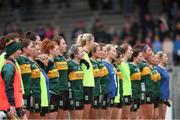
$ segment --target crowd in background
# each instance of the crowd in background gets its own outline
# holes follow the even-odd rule
[[[87,119],[91,118],[100,119],[100,117],[110,119],[120,118],[127,119],[130,117],[138,119],[150,119],[165,118],[166,106],[171,106],[169,99],[169,76],[167,70],[171,71],[174,64],[178,66],[180,55],[180,11],[178,8],[178,2],[168,5],[168,1],[163,1],[164,5],[163,12],[159,15],[151,14],[148,7],[149,0],[121,0],[123,7],[123,12],[125,19],[122,31],[119,32],[114,24],[108,26],[98,17],[95,18],[90,30],[86,26],[85,21],[81,20],[75,21],[75,26],[72,30],[70,39],[66,39],[66,33],[58,27],[50,24],[40,24],[32,31],[24,32],[21,25],[14,22],[9,22],[6,24],[2,34],[0,49],[2,53],[0,58],[7,61],[5,63],[1,60],[2,69],[0,82],[3,87],[1,89],[3,97],[0,97],[6,104],[0,104],[0,109],[11,118],[17,113],[17,117],[27,117],[31,119],[37,118],[42,119],[46,118],[51,119],[67,118],[67,110],[69,110],[71,118]],[[99,9],[108,13],[114,9],[113,0],[89,0],[89,5],[91,9],[99,14]],[[32,6],[38,1],[28,0],[22,1],[10,0],[12,10],[18,13],[21,8],[24,9],[25,14],[33,14]],[[139,17],[132,14],[135,3],[140,6]],[[59,7],[60,9],[63,2],[67,8],[71,7],[70,0],[64,1],[59,0]],[[21,113],[21,107],[22,97],[27,104],[23,106],[26,110],[26,115]],[[15,91],[9,90],[7,86],[12,88],[12,84],[6,84],[15,82],[19,90]],[[42,4],[47,8],[52,1],[48,0],[41,0]],[[67,49],[66,40],[70,40],[73,45]],[[17,93],[20,96],[13,98],[11,92]],[[64,54],[68,52],[69,60],[66,61]],[[132,64],[127,61],[132,57]],[[168,59],[168,70],[165,69]],[[9,67],[8,64],[11,64],[15,67]],[[104,80],[101,85],[99,80]],[[26,82],[28,77],[30,84]],[[3,0],[1,0],[1,4],[3,7]],[[163,81],[167,84],[164,87]],[[18,100],[18,104],[13,102]],[[136,92],[138,96],[135,99]],[[131,111],[133,115],[129,115]],[[134,111],[136,115],[133,117]],[[140,107],[140,102],[143,105]],[[139,91],[136,91],[138,87]],[[22,49],[20,43],[23,47]]]
[[[163,1],[164,6],[163,7],[163,12],[158,15],[150,13],[149,8],[149,0],[139,0],[133,1],[129,0],[128,4],[133,4],[128,6],[126,2],[126,1],[120,0],[121,5],[123,5],[123,13],[126,18],[124,22],[122,31],[119,32],[116,27],[112,24],[108,26],[104,24],[100,18],[96,17],[90,31],[87,28],[85,21],[81,20],[75,21],[75,26],[76,27],[72,28],[71,39],[72,43],[74,42],[74,38],[83,33],[88,32],[92,32],[94,35],[97,42],[109,43],[116,44],[120,44],[128,41],[131,45],[138,43],[144,42],[151,46],[155,52],[162,50],[169,54],[168,55],[170,59],[169,63],[171,69],[173,64],[177,65],[179,63],[178,59],[180,58],[180,18],[179,1]],[[49,24],[39,24],[34,30],[39,34],[42,39],[47,38],[52,38],[54,35],[59,34],[65,38],[66,38],[66,33],[64,33],[62,29],[58,28],[58,26],[54,26],[48,23]],[[113,0],[89,0],[89,6],[92,10],[97,11],[100,9],[113,9]],[[14,22],[8,22],[4,28],[3,34],[6,35],[7,33],[14,32],[21,34],[24,31],[21,29],[21,25]],[[22,6],[27,2],[27,5],[31,5],[38,1],[28,0],[24,1],[19,1],[19,3],[15,0],[11,0],[12,9]],[[133,15],[133,9],[136,4],[139,8],[139,15]],[[71,7],[69,0],[67,1],[59,0],[59,7],[63,1],[64,3],[65,1],[66,7]],[[40,1],[40,3],[47,5],[53,1],[47,0]],[[27,7],[29,12],[31,10]],[[129,12],[125,9],[131,10]],[[0,2],[3,3],[3,0]]]

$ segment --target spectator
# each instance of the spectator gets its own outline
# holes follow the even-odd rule
[[[47,38],[52,39],[54,32],[54,28],[51,24],[47,24],[45,28],[45,38]]]
[[[134,44],[133,38],[134,36],[133,37],[132,27],[131,23],[128,21],[127,20],[124,24],[124,26],[122,31],[120,37],[123,41],[129,42],[130,45]]]
[[[109,43],[113,42],[114,43],[118,42],[117,39],[118,41],[119,37],[115,28],[116,27],[112,25],[108,28],[107,35],[107,42]]]
[[[3,34],[5,35],[12,32],[15,33],[19,34],[20,36],[22,32],[20,25],[16,23],[11,22],[7,22],[5,26]]]
[[[85,24],[84,26],[84,21],[80,20],[78,21],[76,21],[75,27],[72,32],[71,37],[72,35],[72,39],[73,41],[76,37],[77,39],[77,36],[81,34],[86,33]]]
[[[121,35],[121,39],[124,39],[125,37],[130,35],[130,37],[132,33],[131,32],[131,24],[129,22],[125,22],[123,27]]]
[[[152,48],[152,39],[151,38],[147,36],[145,39],[145,43],[150,47]]]
[[[177,2],[174,2],[171,9],[171,13],[172,17],[176,18],[178,11],[179,7],[178,9],[178,5]]]
[[[119,35],[117,35],[113,36],[113,37],[110,44],[116,45],[120,43],[120,39]]]
[[[170,36],[166,35],[164,38],[162,46],[162,50],[167,54],[168,58],[168,66],[167,64],[168,69],[172,69],[173,65],[173,43],[171,39],[170,40]]]
[[[129,19],[131,24],[131,31],[133,39],[133,41],[136,41],[138,37],[139,31],[139,25],[136,17],[135,16],[131,16]]]
[[[155,35],[155,38],[152,44],[153,51],[156,53],[160,51],[161,51],[162,47],[160,40],[160,39],[159,35]]]
[[[169,34],[170,27],[169,24],[168,18],[166,14],[167,13],[162,13],[159,18],[158,29],[159,29],[160,39],[163,40],[166,35]]]
[[[53,37],[54,36],[59,35],[63,37],[65,39],[66,39],[65,36],[64,32],[61,30],[63,29],[61,29],[57,27],[57,28],[54,29]]]
[[[151,31],[154,35],[155,25],[151,15],[150,14],[146,14],[144,17],[144,20],[141,25],[142,29],[142,39],[144,40],[146,37],[149,31]]]
[[[43,24],[39,24],[41,25],[36,25],[38,26],[35,31],[37,32],[41,39],[44,39],[45,37],[45,28]]]
[[[180,63],[180,34],[178,34],[177,33],[176,38],[173,43],[174,43],[174,49],[173,51],[174,55],[173,53],[175,65],[179,65]]]
[[[149,9],[149,1],[151,0],[137,0],[137,5],[139,6],[139,10],[140,22],[142,23],[144,20],[144,16],[150,12]]]
[[[108,41],[106,37],[106,34],[104,26],[101,20],[102,19],[97,18],[95,21],[95,22],[92,29],[92,33],[94,34],[95,40],[95,41],[104,43],[108,43]]]
[[[180,34],[180,21],[176,23],[174,32],[173,33],[173,39],[176,39],[176,35],[179,34]]]

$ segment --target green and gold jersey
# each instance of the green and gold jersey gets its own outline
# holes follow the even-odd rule
[[[59,80],[60,82],[59,83],[60,91],[63,91],[68,90],[68,75],[67,77],[68,73],[68,67],[67,62],[63,56],[59,56],[54,59],[55,65],[58,71],[60,76],[59,75]]]
[[[151,79],[151,70],[147,62],[146,61],[142,61],[138,66],[140,69],[142,77],[141,75],[142,79],[141,77],[141,91],[147,93],[152,93],[153,91],[153,81]]]
[[[40,78],[40,70],[37,63],[34,61],[32,61],[30,62],[31,66],[31,95],[37,99],[41,100],[41,93]]]
[[[58,95],[60,94],[60,87],[59,74],[58,70],[55,66],[54,61],[53,61],[49,59],[48,64],[47,68],[46,66],[45,69],[45,70],[49,79],[49,85],[50,83],[49,87],[50,85],[49,89],[50,87],[50,93]]]
[[[25,56],[20,56],[17,60],[18,63],[20,67],[21,71],[22,80],[24,88],[24,92],[25,92],[24,96],[29,96],[31,92],[31,63],[33,63],[29,60],[30,59]]]
[[[156,99],[156,97],[160,97],[160,82],[161,78],[160,74],[157,70],[155,66],[154,66],[152,67],[151,68],[151,72],[152,70],[151,77],[152,81],[153,79],[154,85],[153,95]]]
[[[107,94],[108,94],[109,90],[108,92],[109,79],[108,70],[104,64],[103,65],[102,61],[98,61],[99,72],[100,78],[101,93],[102,95]]]
[[[83,82],[83,80],[84,74],[82,68],[81,70],[81,65],[77,63],[72,60],[69,60],[68,63],[68,69],[69,67],[68,72],[68,80],[70,81],[72,92],[72,99],[75,100],[83,100],[84,98]]]
[[[95,87],[93,89],[93,96],[100,96],[101,92],[100,94],[100,73],[99,75],[100,71],[98,67],[98,62],[97,61],[93,61],[91,58],[91,62],[93,66],[93,72],[95,83]]]
[[[141,90],[141,73],[139,67],[133,64],[134,63],[129,63],[130,70],[131,74],[129,75],[131,75],[131,79],[132,91],[132,98],[136,98],[134,99],[139,98],[140,100]]]

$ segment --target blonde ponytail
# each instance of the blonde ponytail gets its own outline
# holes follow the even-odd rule
[[[94,36],[90,33],[86,33],[79,35],[77,38],[76,43],[77,45],[82,47],[86,45],[88,40],[89,41],[90,41],[94,39]]]

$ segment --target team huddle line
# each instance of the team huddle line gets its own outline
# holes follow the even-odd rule
[[[26,32],[23,38],[20,38],[13,33],[9,33],[1,39],[3,46],[0,51],[0,118],[9,119],[9,118],[28,119],[66,119],[70,116],[70,119],[164,119],[167,106],[171,106],[169,100],[169,74],[166,68],[166,66],[168,59],[167,54],[162,51],[155,53],[152,50],[147,44],[137,44],[132,47],[130,44],[126,43],[120,45],[116,45],[100,43],[95,42],[94,37],[91,33],[85,33],[78,36],[75,43],[67,50],[66,42],[62,36],[57,35],[50,39],[41,40],[38,34],[34,32]]]

